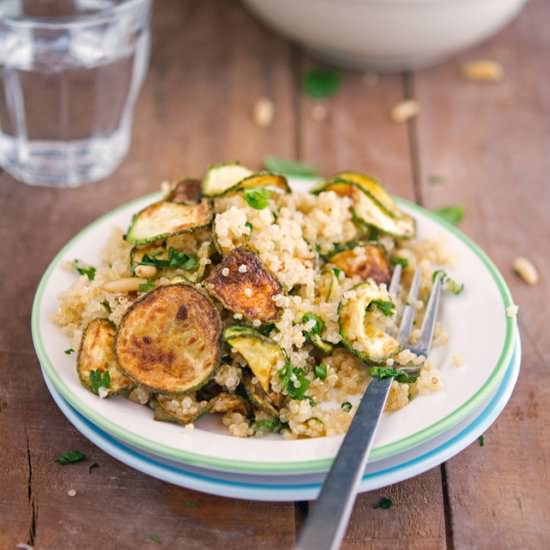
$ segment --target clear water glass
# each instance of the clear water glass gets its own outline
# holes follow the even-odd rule
[[[134,105],[148,65],[150,42],[149,24],[152,0],[0,0],[0,164],[5,171],[26,184],[71,187],[102,179],[110,175],[126,155],[130,142]]]

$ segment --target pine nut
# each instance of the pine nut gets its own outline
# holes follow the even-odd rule
[[[113,281],[109,281],[103,285],[103,289],[109,292],[134,292],[138,291],[141,284],[145,284],[147,280],[143,278],[133,277],[129,277]]]
[[[529,285],[533,285],[537,283],[539,278],[538,273],[535,267],[532,262],[527,259],[523,257],[519,257],[515,259],[513,265],[513,269],[520,278]]]
[[[405,100],[395,105],[391,111],[390,116],[392,121],[396,123],[402,123],[414,117],[418,114],[419,110],[419,105],[417,101],[413,100]]]
[[[151,265],[137,265],[134,271],[137,277],[145,278],[149,279],[154,277],[156,275],[157,271],[156,267]]]
[[[479,60],[474,60],[463,65],[462,70],[464,77],[470,80],[486,81],[491,82],[502,80],[504,74],[503,67],[498,63],[494,61],[481,59]]]
[[[271,126],[274,119],[275,114],[275,110],[273,102],[269,99],[265,98],[261,98],[256,102],[254,106],[253,117],[256,124],[260,127],[265,128]]]

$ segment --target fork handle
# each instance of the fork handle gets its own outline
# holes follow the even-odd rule
[[[356,496],[359,483],[363,475],[376,430],[386,401],[393,378],[375,379],[371,380],[357,410],[350,427],[342,443],[338,453],[324,482],[319,496],[307,518],[299,537],[296,550],[334,550],[338,548],[346,530]]]

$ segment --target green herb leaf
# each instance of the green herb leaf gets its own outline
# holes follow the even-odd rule
[[[56,458],[55,462],[60,463],[58,464],[65,465],[75,463],[85,460],[87,458],[85,454],[77,450],[68,451],[63,453]]]
[[[248,221],[245,222],[245,228],[246,226],[249,230],[251,234],[253,230],[253,225]]]
[[[314,368],[314,373],[316,377],[322,380],[325,380],[327,376],[328,372],[328,365],[325,363],[320,363],[319,365],[315,365]]]
[[[313,69],[304,74],[303,85],[305,93],[311,97],[318,98],[328,97],[336,94],[341,84],[341,79],[340,74],[335,71],[320,69]]]
[[[80,261],[76,259],[74,262],[74,266],[76,270],[79,274],[87,277],[90,281],[94,280],[96,273],[96,268]]]
[[[105,300],[101,302],[101,305],[105,308],[108,313],[110,313],[112,312],[111,307],[108,301],[106,300]]]
[[[151,541],[155,543],[156,544],[160,545],[161,544],[161,540],[159,536],[160,535],[155,534],[151,534],[149,537]]]
[[[341,274],[343,273],[343,270],[339,268],[335,267],[331,269],[333,270],[332,271],[336,277],[337,278],[339,279]]]
[[[348,401],[341,403],[341,407],[344,411],[349,412],[351,411],[353,407],[351,403]]]
[[[375,300],[370,302],[367,308],[367,311],[373,311],[375,307],[381,311],[383,315],[389,317],[394,314],[395,306],[393,302],[389,301]]]
[[[191,271],[197,268],[200,263],[195,255],[182,252],[170,247],[168,250],[168,259],[161,259],[155,256],[144,255],[140,262],[140,265],[150,265],[155,267],[158,269],[176,269],[180,268],[187,271]]]
[[[154,289],[156,286],[155,282],[151,280],[147,280],[145,283],[141,283],[138,288],[140,292],[148,292]]]
[[[305,373],[303,369],[295,367],[290,363],[287,363],[284,367],[279,370],[279,377],[284,390],[290,398],[297,400],[307,399],[305,393],[309,387],[310,381],[305,377]]]
[[[375,509],[379,508],[384,509],[388,509],[392,507],[393,503],[391,499],[386,497],[381,497],[378,502],[372,507]]]
[[[454,225],[458,225],[463,218],[465,213],[465,210],[463,206],[454,204],[456,205],[451,205],[437,209],[434,209],[433,212],[443,219],[449,223]]]
[[[253,188],[249,189],[244,189],[244,197],[248,205],[253,208],[259,210],[265,209],[269,205],[269,201],[271,193],[268,189],[264,188]]]
[[[315,334],[320,335],[323,331],[325,327],[324,321],[317,315],[310,312],[308,312],[303,315],[301,323],[306,324],[312,321],[315,323],[312,328],[304,332],[305,336],[310,336]]]
[[[88,469],[89,470],[89,474],[91,474],[93,469],[99,468],[99,464],[94,462],[94,463],[91,464]]]
[[[315,177],[318,173],[316,168],[300,161],[288,160],[281,159],[271,155],[265,157],[263,162],[266,169],[271,172],[292,176],[305,177]]]
[[[370,367],[368,370],[369,375],[374,378],[383,379],[394,377],[398,382],[405,383],[412,383],[416,381],[418,375],[412,375],[398,369],[390,367]]]
[[[458,296],[464,289],[464,284],[460,283],[448,276],[444,270],[438,269],[440,270],[435,270],[432,274],[432,282],[435,282],[436,278],[440,273],[441,277],[441,282],[444,288],[448,291]]]
[[[90,371],[89,379],[92,392],[98,395],[99,393],[99,388],[102,387],[108,389],[111,385],[111,380],[109,371],[102,371],[98,369]]]
[[[262,428],[268,431],[275,432],[279,432],[283,429],[288,429],[288,423],[283,423],[277,418],[271,418],[269,419],[263,419],[259,420],[254,423],[253,427],[255,431]]]
[[[479,446],[482,447],[485,445],[485,439],[484,435],[482,435],[478,438],[479,444]]]
[[[72,348],[69,348],[65,350],[64,349],[64,353],[67,355],[70,355],[76,351],[71,347]]]
[[[390,263],[395,266],[397,265],[401,265],[404,270],[408,267],[409,263],[408,259],[401,257],[396,256],[392,256],[391,258],[390,256]]]
[[[265,336],[269,336],[272,331],[276,328],[275,324],[271,323],[269,323],[261,326],[259,330],[260,333]]]

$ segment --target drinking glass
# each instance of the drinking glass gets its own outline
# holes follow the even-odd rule
[[[5,171],[27,184],[61,187],[71,187],[105,178],[112,173],[127,153],[130,141],[134,105],[148,65],[150,42],[149,24],[152,0],[0,0],[0,164]]]

